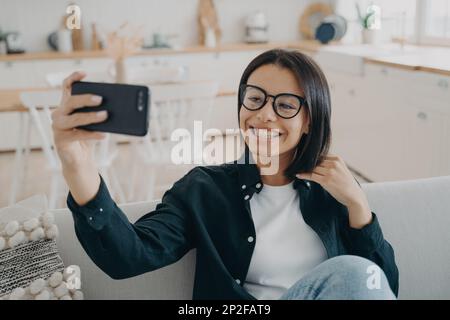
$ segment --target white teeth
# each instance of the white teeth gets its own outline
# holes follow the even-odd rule
[[[271,130],[263,129],[251,128],[251,132],[254,133],[252,134],[261,138],[267,139],[268,138],[277,138],[280,136],[280,132],[277,130]]]

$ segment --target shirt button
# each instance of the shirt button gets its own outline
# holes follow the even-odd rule
[[[244,200],[248,200],[250,197],[251,196],[247,195],[244,197]]]
[[[240,285],[241,282],[240,279],[235,279],[236,283]]]
[[[262,184],[261,186],[261,183],[258,183],[256,184],[256,188],[259,188],[257,189],[261,188]]]
[[[246,185],[245,184],[240,187],[244,190],[245,188],[246,190]]]
[[[249,236],[247,240],[248,240],[249,243],[252,243],[254,241],[254,237],[250,236]]]
[[[310,182],[308,180],[306,183],[307,187],[310,187]]]
[[[103,212],[103,208],[100,208],[99,211],[102,212]]]
[[[91,222],[93,219],[93,217],[91,216],[88,218]]]

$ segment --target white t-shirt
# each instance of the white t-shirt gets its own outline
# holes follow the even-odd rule
[[[293,187],[293,181],[289,185],[275,186],[264,185],[260,193],[255,193],[250,201],[250,207],[256,231],[256,242],[244,288],[257,299],[279,299],[287,289],[293,285],[309,271],[319,264],[327,259],[326,250],[321,240],[314,230],[304,222],[300,209],[300,205],[298,193]]]

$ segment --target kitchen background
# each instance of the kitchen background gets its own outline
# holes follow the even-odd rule
[[[166,139],[172,128],[167,123],[180,123],[188,127],[193,119],[202,120],[204,128],[217,128],[210,140],[239,141],[238,136],[226,131],[237,127],[236,101],[237,85],[242,72],[251,59],[265,50],[280,47],[298,50],[313,57],[322,67],[329,81],[332,96],[333,116],[333,152],[342,156],[360,182],[390,181],[450,175],[450,47],[450,0],[344,1],[282,0],[127,0],[74,1],[81,10],[81,30],[70,31],[61,27],[69,2],[53,0],[0,0],[0,207],[39,193],[46,193],[52,207],[63,207],[66,192],[52,144],[49,115],[59,97],[61,79],[74,70],[86,70],[89,80],[148,84],[154,95],[149,135],[143,139],[114,135],[97,147],[100,172],[106,177],[116,200],[122,202],[159,198],[165,190],[193,165],[174,165],[163,156],[170,154],[170,144]],[[127,41],[130,49],[127,53],[120,50],[120,41]],[[169,101],[179,101],[176,107],[161,108]],[[194,106],[188,104],[188,100],[198,99]],[[235,156],[227,154],[227,162]],[[357,3],[363,19],[358,16]]]
[[[146,33],[146,40],[151,41],[151,35],[157,31],[165,34],[176,35],[174,42],[180,45],[190,45],[198,43],[198,36],[196,24],[198,0],[130,0],[125,2],[121,0],[81,0],[75,2],[82,10],[82,27],[88,27],[94,22],[106,30],[116,28],[125,21],[131,22],[136,25],[142,25]],[[330,0],[326,1],[302,0],[273,0],[269,1],[253,0],[216,0],[214,2],[223,34],[222,43],[229,43],[244,41],[245,18],[250,14],[259,10],[265,13],[270,26],[269,33],[269,39],[273,41],[287,41],[298,40],[302,38],[298,31],[299,19],[302,12],[309,4],[317,2],[328,4],[335,6],[336,12],[345,16],[349,21],[349,32],[345,40],[350,42],[359,40],[359,32],[355,7],[355,2],[351,0]],[[22,35],[28,51],[44,51],[48,49],[46,38],[48,34],[58,28],[60,20],[69,2],[53,0],[32,1],[26,0],[1,0],[0,21],[0,27],[5,31],[18,31]],[[407,35],[412,36],[414,29],[414,19],[416,7],[416,0],[399,0],[395,1],[381,0],[375,2],[383,8],[383,39],[388,40],[393,36],[401,36],[402,13],[406,13],[405,26]],[[358,1],[363,6],[367,6],[372,1]],[[89,46],[89,37],[85,37],[85,45]]]

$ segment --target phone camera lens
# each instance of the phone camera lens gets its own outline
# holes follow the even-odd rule
[[[144,92],[142,91],[138,91],[138,104],[137,102],[138,107],[138,111],[141,112],[144,110]]]

